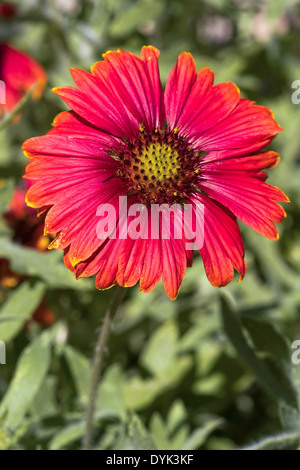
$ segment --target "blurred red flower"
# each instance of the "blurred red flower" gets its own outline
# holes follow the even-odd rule
[[[4,17],[5,18],[10,19],[16,16],[17,10],[17,9],[16,5],[4,2],[1,2],[0,5],[0,16]]]
[[[6,43],[2,43],[0,46],[0,79],[3,83],[1,93],[0,118],[5,113],[12,111],[26,93],[35,85],[34,91],[32,97],[37,100],[41,95],[47,80],[46,74],[44,70],[32,57],[21,51]]]
[[[46,251],[50,241],[49,237],[43,235],[43,225],[44,219],[43,214],[39,219],[35,211],[27,206],[25,202],[26,189],[16,188],[8,209],[3,217],[12,231],[12,237],[13,241],[22,245],[42,251]],[[0,257],[0,285],[5,289],[16,287],[26,277],[11,270],[9,261]],[[53,323],[55,319],[54,313],[50,310],[45,301],[42,301],[33,316],[34,320],[43,325],[48,325]]]

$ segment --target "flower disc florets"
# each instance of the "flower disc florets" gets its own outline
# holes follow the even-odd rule
[[[145,204],[158,203],[166,203],[171,204],[178,203],[182,203],[189,193],[190,194],[199,173],[199,161],[201,154],[192,150],[189,146],[187,140],[177,135],[177,130],[171,131],[166,128],[162,129],[156,129],[152,132],[148,132],[142,127],[140,127],[139,136],[131,142],[127,141],[124,146],[113,152],[120,161],[120,165],[117,174],[128,186],[130,194],[134,194],[139,197],[140,202]]]

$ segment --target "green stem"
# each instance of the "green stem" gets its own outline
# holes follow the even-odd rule
[[[90,390],[87,410],[85,432],[83,440],[83,450],[91,450],[93,429],[93,421],[95,409],[98,387],[99,381],[103,367],[104,355],[106,347],[107,346],[111,330],[112,322],[123,299],[126,291],[126,289],[119,286],[115,288],[114,296],[105,316],[104,322],[99,335],[94,354]]]

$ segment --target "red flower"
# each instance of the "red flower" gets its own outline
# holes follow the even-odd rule
[[[49,237],[43,235],[44,225],[44,217],[37,218],[36,211],[27,206],[25,202],[26,190],[19,187],[17,187],[14,192],[12,199],[11,199],[8,211],[3,216],[9,226],[13,232],[13,240],[21,245],[37,249],[39,251],[46,251],[50,241]],[[28,183],[27,188],[31,186]]]
[[[40,305],[36,310],[33,315],[32,319],[37,323],[44,326],[48,326],[52,325],[55,321],[55,315],[50,309],[47,304],[45,300],[43,300]]]
[[[4,215],[5,220],[12,231],[14,241],[22,245],[37,249],[39,251],[46,251],[50,241],[49,237],[43,235],[43,217],[37,218],[35,211],[27,206],[25,202],[26,191],[20,188],[16,188],[8,210]],[[0,285],[6,289],[15,288],[25,277],[11,270],[9,261],[0,257]],[[49,308],[44,299],[32,317],[38,323],[44,325],[49,325],[53,323],[55,319],[53,312]]]
[[[5,2],[1,2],[0,5],[0,16],[4,17],[5,18],[10,19],[16,16],[17,10],[17,9],[16,5],[10,4]]]
[[[159,51],[150,46],[142,48],[142,58],[121,50],[104,54],[104,60],[93,65],[91,73],[76,69],[71,70],[76,87],[55,88],[54,92],[62,98],[73,111],[59,114],[54,122],[54,128],[45,136],[29,139],[24,145],[24,151],[32,160],[27,169],[27,177],[35,181],[27,195],[28,205],[46,211],[46,231],[57,236],[51,247],[65,250],[65,264],[79,277],[96,275],[96,288],[105,289],[117,284],[130,287],[140,280],[141,292],[150,292],[162,277],[166,292],[171,299],[176,298],[187,267],[192,265],[193,251],[187,247],[185,235],[181,237],[174,236],[183,212],[183,203],[192,205],[194,212],[193,224],[201,222],[195,210],[199,206],[204,213],[204,243],[198,246],[209,281],[215,286],[224,286],[232,280],[235,268],[243,279],[246,271],[242,239],[235,216],[263,235],[276,240],[278,236],[273,221],[280,223],[285,213],[277,201],[289,201],[281,190],[265,183],[267,176],[262,170],[276,165],[280,157],[274,152],[261,152],[281,130],[270,110],[240,97],[239,89],[231,82],[213,86],[213,73],[206,67],[197,73],[191,53],[182,53],[170,74],[164,93],[161,85],[158,66]],[[146,236],[131,237],[128,228],[136,216],[132,215],[125,220],[119,219],[115,238],[108,236],[98,239],[96,210],[101,204],[108,203],[117,209],[119,196],[127,196],[130,208],[135,203],[142,203],[148,208],[154,204],[177,205],[178,209],[171,220],[171,239],[164,236],[167,211],[161,215],[158,239],[153,238],[145,221],[139,225]],[[125,237],[119,236],[125,225],[128,232]],[[152,215],[147,214],[147,222],[151,222]]]
[[[0,118],[5,112],[11,112],[26,93],[35,85],[36,85],[33,95],[35,99],[39,98],[43,90],[46,83],[46,74],[42,67],[31,57],[8,44],[0,44],[0,79],[5,85],[5,89],[1,88]]]

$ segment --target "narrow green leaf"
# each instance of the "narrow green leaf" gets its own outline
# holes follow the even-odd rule
[[[254,351],[249,345],[242,329],[240,318],[233,308],[227,297],[223,296],[222,299],[222,313],[225,331],[240,356],[242,361],[246,364],[256,377],[260,383],[279,403],[283,403],[294,408],[298,407],[298,400],[297,393],[292,382],[286,373],[280,370],[276,364],[271,365],[266,359],[262,359],[257,356]]]
[[[286,431],[296,432],[300,432],[300,414],[299,409],[297,410],[287,406],[282,405],[280,409],[280,417],[283,429]],[[296,388],[298,392],[298,406],[300,409],[300,367],[296,365],[292,369],[292,377]]]
[[[295,448],[299,445],[300,439],[300,432],[288,432],[286,433],[282,433],[274,436],[266,437],[259,441],[241,449],[246,451],[253,450],[281,450],[289,448]]]

